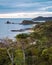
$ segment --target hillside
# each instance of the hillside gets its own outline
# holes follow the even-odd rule
[[[36,45],[35,43],[34,45],[32,41],[32,45],[27,48],[26,51],[26,55],[28,58],[27,57],[27,62],[30,62],[31,64],[30,65],[32,64],[37,65],[52,65],[52,21],[48,21],[40,24],[38,24],[34,27],[33,28],[34,32],[30,34],[31,40],[29,41],[34,40],[36,41]],[[28,60],[29,60],[30,61],[28,61]],[[34,62],[33,63],[33,61],[34,61]],[[28,65],[29,65],[29,64],[28,63]]]
[[[52,17],[44,17],[40,16],[35,18],[31,19],[34,21],[51,21],[52,19]]]
[[[47,44],[47,46],[51,46],[52,44],[52,21],[48,21],[37,25],[34,27],[33,28],[34,32],[30,34],[32,35],[31,36],[38,40],[43,44]]]

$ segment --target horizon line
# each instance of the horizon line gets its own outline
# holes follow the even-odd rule
[[[52,17],[52,12],[20,12],[18,13],[8,13],[0,14],[0,18],[35,18],[39,16],[46,17]]]

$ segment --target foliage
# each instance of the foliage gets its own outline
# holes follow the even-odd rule
[[[16,65],[24,65],[23,63],[24,62],[23,59],[24,58],[23,51],[25,55],[25,62],[26,64],[25,65],[48,65],[52,65],[52,21],[46,21],[48,22],[41,23],[37,25],[34,27],[33,28],[34,32],[33,32],[29,34],[24,33],[23,35],[23,33],[18,35],[16,35],[16,37],[14,38],[16,38],[15,42],[12,42],[16,45],[12,47],[15,49],[14,52],[14,61]],[[4,48],[3,49],[1,45],[0,52],[0,65],[10,65],[11,63],[6,51],[6,49],[5,48],[7,47]],[[33,42],[36,42],[36,44],[33,44]]]
[[[9,65],[10,64],[10,60],[7,54],[6,49],[2,48],[0,48],[0,65]]]
[[[26,33],[22,34],[24,33],[18,35],[17,34],[15,38],[19,38],[24,39],[30,36],[28,35],[30,34],[24,34]]]

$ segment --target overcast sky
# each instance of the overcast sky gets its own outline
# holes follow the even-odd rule
[[[33,18],[39,16],[52,16],[52,0],[0,0],[0,18]]]

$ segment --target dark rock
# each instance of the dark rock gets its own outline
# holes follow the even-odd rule
[[[6,24],[11,24],[11,22],[9,21],[7,21]]]
[[[27,30],[31,30],[33,28],[24,28],[26,29],[14,30],[10,30],[13,32],[22,32]]]
[[[6,24],[17,24],[19,23],[15,23],[13,22],[7,21]]]

